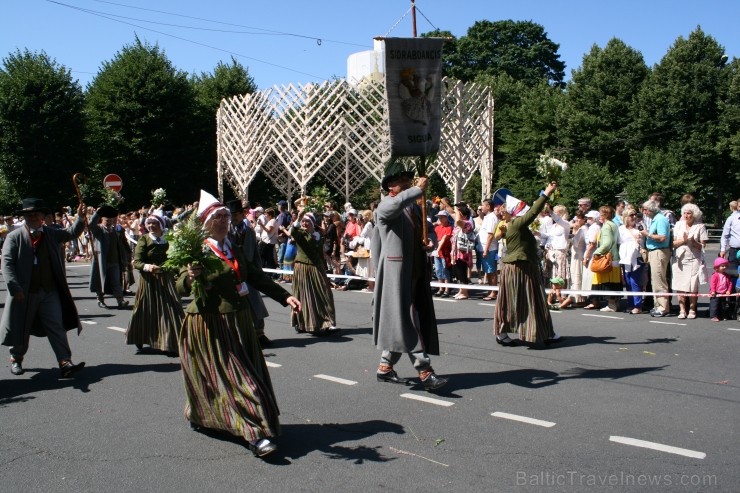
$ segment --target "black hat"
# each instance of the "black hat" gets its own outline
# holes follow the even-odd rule
[[[110,205],[106,204],[102,204],[97,211],[99,216],[105,218],[116,218],[119,214],[118,210],[114,207]]]
[[[281,207],[287,207],[287,202],[285,200],[281,200],[277,202],[277,205]]]
[[[401,171],[396,173],[386,174],[383,178],[381,184],[382,189],[387,192],[388,190],[388,184],[396,179],[404,177],[409,179],[413,179],[415,175],[415,171]]]
[[[21,210],[16,211],[15,215],[22,215],[25,213],[41,212],[45,214],[51,213],[51,209],[47,207],[43,199],[33,198],[22,198]]]
[[[231,213],[237,213],[244,212],[244,208],[242,204],[241,200],[237,199],[229,201],[225,204]]]

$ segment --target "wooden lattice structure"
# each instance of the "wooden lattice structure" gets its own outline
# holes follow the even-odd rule
[[[355,86],[340,80],[315,84],[279,86],[255,93],[223,99],[217,115],[219,195],[223,198],[223,182],[228,182],[238,196],[246,198],[248,187],[258,171],[262,171],[288,199],[305,192],[309,180],[319,173],[349,201],[352,194],[370,177],[382,179],[384,163],[391,157],[385,91],[383,83],[366,81]],[[455,202],[460,200],[463,188],[476,173],[480,173],[483,185],[482,197],[490,197],[493,177],[493,99],[489,88],[445,78],[443,82],[441,143],[439,152],[428,168],[430,173],[437,171],[448,187],[454,191]]]

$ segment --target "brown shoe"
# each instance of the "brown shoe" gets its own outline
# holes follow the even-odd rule
[[[71,360],[63,360],[60,364],[60,370],[62,378],[67,378],[71,376],[75,373],[81,370],[85,366],[85,362],[81,362],[77,364],[73,364]]]

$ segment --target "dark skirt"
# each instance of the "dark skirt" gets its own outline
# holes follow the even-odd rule
[[[313,332],[329,329],[336,326],[336,314],[331,284],[327,276],[314,265],[298,262],[294,262],[293,294],[301,303],[301,313],[293,313],[291,319],[292,325],[302,331]]]
[[[140,277],[132,314],[126,334],[126,343],[140,345],[146,344],[157,350],[172,352],[177,351],[177,335],[180,329],[184,315],[181,300],[177,294],[173,278],[168,274],[155,274],[143,272]]]
[[[179,348],[186,393],[185,417],[192,423],[207,428],[225,431],[249,441],[276,436],[279,432],[278,408],[267,367],[254,330],[252,317],[249,309],[225,314],[186,314],[182,327]]]
[[[494,334],[513,332],[518,332],[521,340],[529,342],[542,342],[553,337],[554,333],[552,319],[548,308],[539,265],[524,261],[519,261],[514,263],[503,263],[499,276],[499,293],[494,315]]]

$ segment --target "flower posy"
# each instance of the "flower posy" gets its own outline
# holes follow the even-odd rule
[[[553,157],[548,153],[540,155],[536,169],[537,173],[549,182],[555,181],[559,181],[561,175],[567,168],[567,163],[564,162]]]
[[[166,200],[166,190],[162,188],[157,189],[152,191],[152,204],[156,206],[160,206],[165,204]]]
[[[185,222],[181,223],[179,228],[166,234],[169,245],[167,252],[167,260],[163,263],[164,268],[176,273],[190,265],[199,265],[203,267],[203,275],[213,272],[218,272],[222,267],[221,261],[213,255],[210,249],[206,245],[205,241],[208,235],[202,227],[202,223],[196,214],[192,214]],[[192,282],[191,291],[195,297],[203,296],[203,288],[198,280]]]

